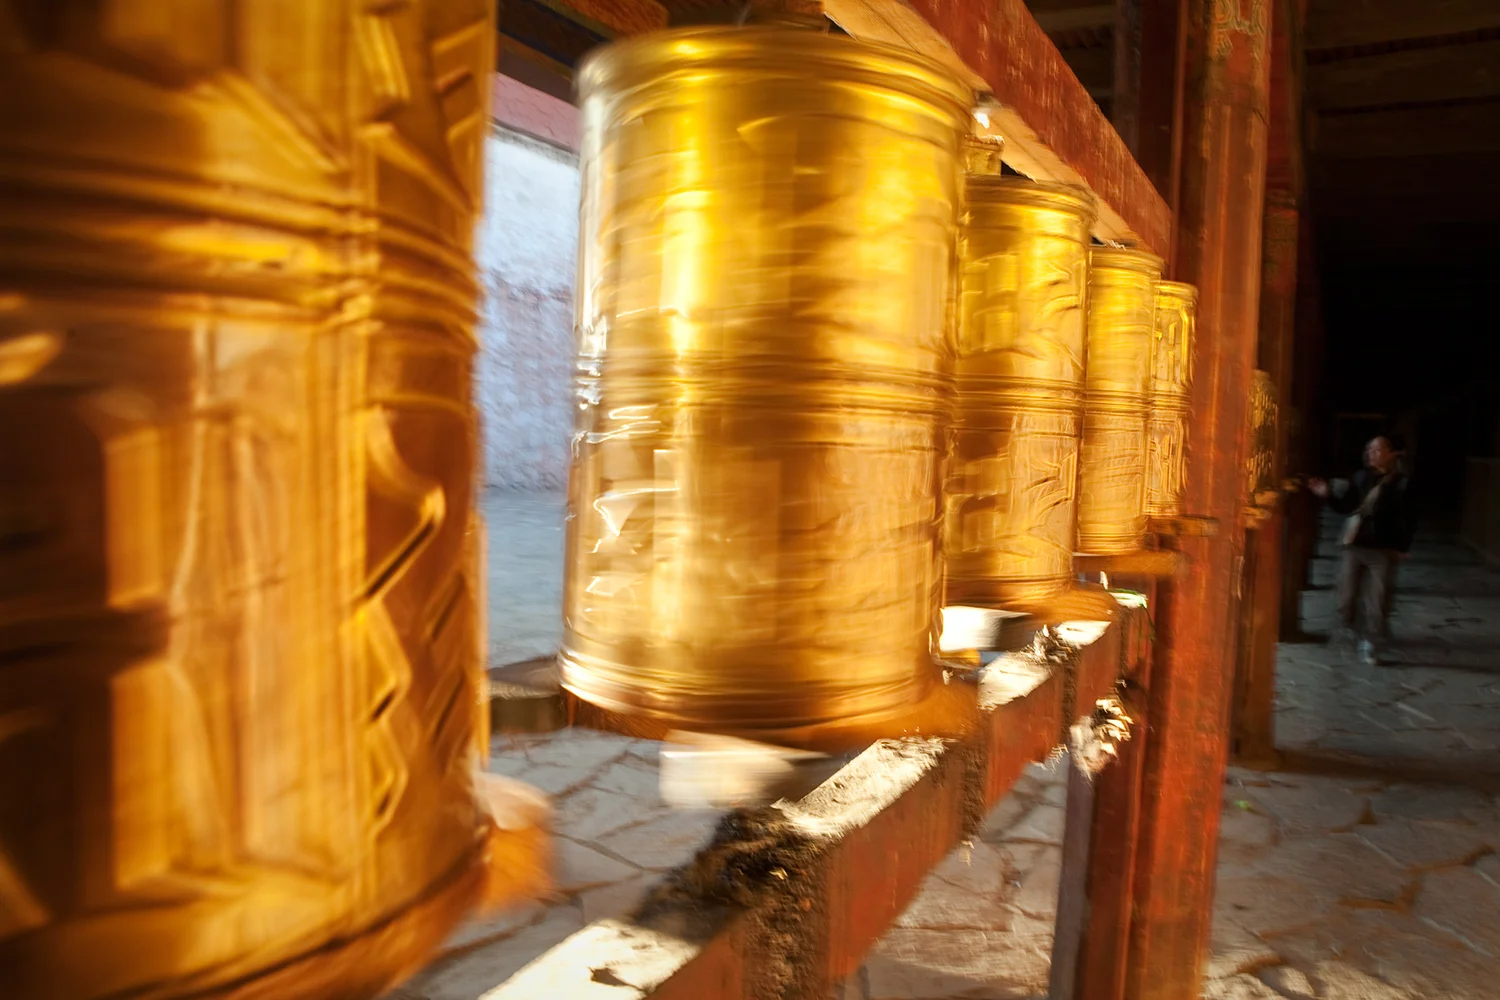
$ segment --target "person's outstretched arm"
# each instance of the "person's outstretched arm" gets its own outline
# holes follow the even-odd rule
[[[1358,509],[1360,501],[1359,491],[1355,488],[1357,475],[1347,480],[1336,480],[1332,483],[1321,478],[1309,479],[1309,490],[1327,501],[1329,507],[1337,513],[1347,515]]]

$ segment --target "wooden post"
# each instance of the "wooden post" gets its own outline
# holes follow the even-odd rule
[[[1146,703],[1150,682],[1152,644],[1147,640],[1126,651],[1135,661],[1125,671],[1130,680],[1122,699],[1133,722],[1131,739],[1118,747],[1118,759],[1092,779],[1070,764],[1062,870],[1048,995],[1053,1000],[1120,1000],[1124,997],[1139,826],[1143,765],[1149,730]],[[1147,617],[1155,615],[1155,578],[1121,578],[1119,584],[1147,595]]]
[[[1189,0],[1180,200],[1177,206],[1175,278],[1199,285],[1201,295],[1193,393],[1193,418],[1184,509],[1220,519],[1221,531],[1210,537],[1177,539],[1191,565],[1187,575],[1162,584],[1157,604],[1157,648],[1148,707],[1152,737],[1147,745],[1126,996],[1136,1000],[1197,1000],[1203,959],[1209,937],[1233,664],[1234,633],[1243,532],[1239,525],[1244,496],[1249,392],[1255,363],[1269,90],[1270,11],[1258,0]]]
[[[1311,226],[1305,223],[1299,227],[1298,277],[1296,291],[1293,390],[1294,409],[1300,424],[1299,432],[1291,442],[1291,471],[1295,473],[1322,473],[1325,468],[1327,413],[1319,393],[1324,346],[1321,300],[1317,269],[1316,245]],[[1301,639],[1301,593],[1310,585],[1309,570],[1316,546],[1319,506],[1315,498],[1304,491],[1291,496],[1288,507],[1287,553],[1282,598],[1281,627],[1282,640]]]
[[[1274,711],[1276,650],[1280,629],[1283,547],[1286,513],[1285,503],[1279,501],[1246,542],[1255,547],[1246,575],[1249,605],[1240,641],[1244,649],[1236,686],[1234,755],[1249,764],[1274,762]],[[1264,219],[1262,278],[1259,324],[1258,365],[1274,379],[1279,414],[1275,469],[1278,480],[1285,472],[1288,447],[1288,419],[1292,408],[1292,361],[1295,327],[1298,212],[1296,202],[1290,190],[1268,190]],[[1273,91],[1277,73],[1273,66]],[[1278,31],[1276,40],[1286,37]]]
[[[1298,267],[1299,193],[1302,187],[1300,54],[1294,0],[1276,0],[1273,13],[1267,158],[1267,190],[1263,221],[1262,275],[1257,352],[1258,366],[1273,378],[1279,416],[1273,473],[1278,483],[1287,471],[1291,424],[1294,411],[1293,367]],[[1248,534],[1245,585],[1247,604],[1242,620],[1235,695],[1233,754],[1243,762],[1264,764],[1274,762],[1275,648],[1280,637],[1286,504],[1279,499],[1266,520]]]

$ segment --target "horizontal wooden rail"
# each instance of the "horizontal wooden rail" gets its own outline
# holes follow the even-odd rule
[[[990,102],[991,131],[1005,138],[1004,162],[1029,177],[1086,186],[1098,200],[1099,214],[1095,234],[1106,240],[1139,244],[1165,256],[1170,250],[1172,220],[1169,208],[1082,83],[1077,78],[1022,0],[823,0],[825,14],[855,38],[896,46],[925,55],[948,66]],[[530,53],[542,47],[562,58],[566,53],[585,50],[602,38],[627,36],[664,26],[672,13],[690,6],[641,0],[518,0],[519,6],[500,23],[501,34]],[[557,14],[574,22],[576,37],[552,37],[563,28]],[[1097,21],[1103,7],[1085,12]],[[694,3],[690,9],[702,15],[704,6]]]
[[[978,93],[993,97],[992,129],[1005,138],[1004,161],[1020,172],[1034,178],[1082,185],[1092,191],[1099,203],[1098,236],[1108,240],[1137,243],[1165,257],[1170,252],[1172,224],[1170,209],[1130,153],[1122,139],[1021,0],[823,0],[827,15],[856,38],[896,45],[940,61],[968,80]]]
[[[1097,703],[1114,695],[1149,640],[1144,608],[1123,606],[1112,622],[1068,622],[1026,650],[1002,656],[964,686],[973,718],[968,734],[954,740],[916,736],[878,742],[797,802],[728,813],[712,842],[688,865],[664,878],[633,915],[588,926],[475,1000],[551,1000],[555,998],[626,1000],[756,996],[823,1000],[830,986],[855,972],[867,952],[910,902],[929,871],[964,837],[973,833],[988,810],[1011,787],[1027,764],[1053,754],[1068,725],[1093,714]]]

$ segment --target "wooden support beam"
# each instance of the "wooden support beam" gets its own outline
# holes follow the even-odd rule
[[[1022,173],[1036,178],[1085,185],[1098,197],[1100,213],[1097,235],[1114,240],[1137,243],[1165,255],[1170,242],[1171,218],[1167,205],[1021,0],[825,0],[826,14],[853,36],[917,51],[950,66],[981,93],[991,94],[999,106],[993,122],[1006,139],[1005,161]]]
[[[1385,53],[1318,63],[1307,67],[1307,99],[1310,106],[1320,110],[1381,107],[1402,104],[1469,100],[1500,97],[1500,39]]]
[[[1250,390],[1255,360],[1269,92],[1270,9],[1262,3],[1188,0],[1182,157],[1174,277],[1199,286],[1200,298],[1192,393],[1192,433],[1184,508],[1218,519],[1222,530],[1213,537],[1176,539],[1176,546],[1193,560],[1193,573],[1161,584],[1157,602],[1157,641],[1148,710],[1153,730],[1146,750],[1141,837],[1126,997],[1132,1000],[1197,1000],[1210,930],[1223,775],[1228,753],[1228,713],[1232,688],[1237,574],[1244,538],[1237,525],[1244,492]]]
[[[1009,654],[990,667],[972,688],[977,727],[958,741],[917,738],[879,742],[800,801],[731,814],[696,860],[664,881],[633,915],[589,925],[505,981],[475,989],[475,1000],[647,1000],[777,996],[790,1000],[823,1000],[831,986],[856,971],[866,952],[912,899],[925,876],[1013,784],[1026,764],[1050,753],[1065,726],[1116,690],[1124,660],[1121,643],[1137,611],[1125,610],[1115,624],[1077,633],[1093,641],[1064,653],[1062,665],[1034,653]]]
[[[1374,158],[1471,153],[1483,151],[1500,151],[1500,101],[1473,104],[1439,105],[1330,114],[1314,114],[1311,129],[1312,147],[1319,158]]]
[[[1122,701],[1132,721],[1132,738],[1118,746],[1118,761],[1091,779],[1070,760],[1063,859],[1049,989],[1050,1000],[1122,1000],[1126,988],[1136,855],[1139,844],[1141,795],[1144,755],[1150,731],[1146,702],[1151,680],[1151,643],[1148,639],[1127,649],[1129,683]],[[1151,578],[1123,578],[1121,584],[1145,595],[1147,609],[1154,605],[1156,582]]]
[[[1305,47],[1310,50],[1378,44],[1407,39],[1433,38],[1491,28],[1500,27],[1500,6],[1492,0],[1311,0],[1306,14]]]

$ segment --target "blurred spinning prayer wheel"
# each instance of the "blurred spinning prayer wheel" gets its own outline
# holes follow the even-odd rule
[[[1198,292],[1194,285],[1163,280],[1158,285],[1148,426],[1148,448],[1145,510],[1148,515],[1169,516],[1180,514],[1185,475],[1186,453],[1191,404],[1192,365]]]
[[[972,93],[945,69],[901,52],[815,31],[763,26],[671,30],[612,44],[589,58],[578,74],[584,121],[576,423],[569,509],[561,675],[566,688],[591,705],[692,730],[759,731],[901,712],[920,699],[932,681],[941,585],[937,525],[953,351],[946,323],[960,194],[960,140],[967,129]]]
[[[423,961],[486,888],[492,828],[476,788],[483,658],[475,481],[477,419],[470,401],[477,288],[471,254],[492,61],[493,3],[471,0],[417,6],[340,3],[57,2],[9,20],[0,112],[0,548],[0,994],[19,1000],[172,1000],[185,997],[355,998],[376,995]]]
[[[998,157],[970,155],[959,247],[955,428],[947,478],[944,553],[947,564],[946,605],[1028,608],[1066,591],[1071,584],[1076,522],[1078,459],[1083,422],[1089,242],[1095,207],[1087,191],[1000,174]]]
[[[1143,545],[1146,528],[1147,425],[1157,289],[1163,262],[1144,250],[1096,247],[1091,252],[1084,429],[1079,484],[1078,551],[1089,554],[1110,555],[1135,551]]]

